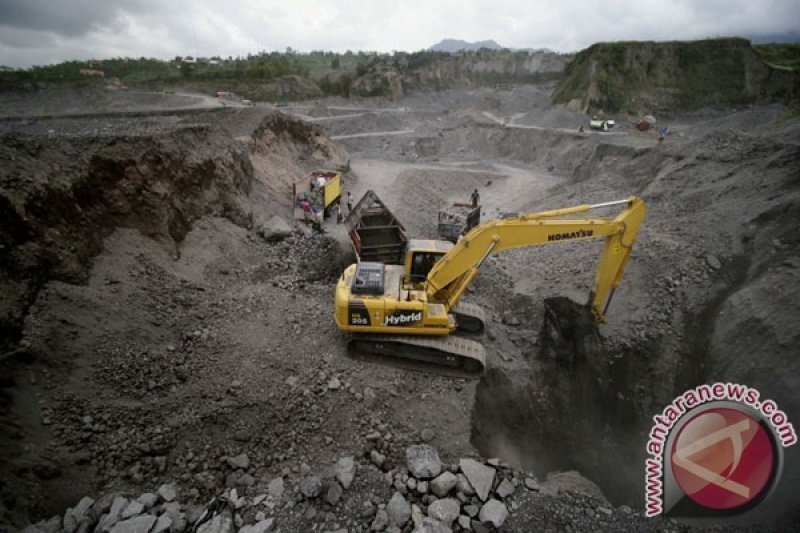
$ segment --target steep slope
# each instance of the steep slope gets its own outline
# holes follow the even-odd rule
[[[598,43],[578,53],[570,64],[554,95],[554,102],[568,104],[582,110],[628,111],[634,114],[674,112],[709,106],[732,107],[755,103],[794,100],[800,93],[800,79],[795,72],[774,68],[767,64],[745,39],[730,38],[685,42],[628,42]]]

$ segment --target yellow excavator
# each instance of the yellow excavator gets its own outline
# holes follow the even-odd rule
[[[507,249],[592,239],[606,239],[588,304],[596,323],[603,323],[614,290],[620,283],[645,212],[644,202],[636,196],[623,200],[592,205],[587,204],[486,222],[472,229],[455,244],[446,241],[408,240],[403,265],[393,265],[376,262],[361,262],[347,267],[337,283],[335,299],[335,321],[341,331],[352,334],[348,347],[351,356],[407,368],[457,377],[479,377],[485,368],[485,349],[475,340],[451,334],[456,332],[479,333],[484,329],[484,314],[479,306],[459,301],[489,256]],[[615,217],[584,218],[574,216],[587,211],[625,206]]]

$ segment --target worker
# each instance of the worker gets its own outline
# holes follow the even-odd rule
[[[341,211],[341,206],[338,202],[335,207],[337,223],[341,224],[343,220],[342,209]]]
[[[478,207],[480,199],[477,189],[475,189],[472,194],[471,197],[472,207]]]
[[[348,215],[352,212],[353,208],[353,200],[352,193],[348,191],[347,196],[347,203]]]
[[[309,221],[313,218],[313,213],[312,208],[308,200],[304,198],[301,202],[300,206],[303,211],[304,219],[305,221]]]

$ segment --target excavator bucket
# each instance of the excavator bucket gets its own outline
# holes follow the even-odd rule
[[[571,365],[585,360],[590,353],[595,353],[601,339],[590,306],[580,304],[566,297],[554,297],[544,299],[545,315],[541,335],[544,353],[556,359]]]

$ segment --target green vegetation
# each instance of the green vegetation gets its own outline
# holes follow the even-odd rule
[[[38,66],[27,69],[0,69],[0,90],[43,87],[48,85],[103,86],[118,77],[120,85],[159,91],[175,87],[212,93],[219,91],[230,91],[251,99],[259,100],[281,98],[269,93],[268,84],[286,76],[297,76],[315,81],[324,95],[350,96],[353,82],[366,74],[392,68],[403,74],[412,74],[417,71],[460,61],[483,60],[516,61],[525,59],[529,53],[486,49],[456,54],[429,51],[384,53],[370,52],[352,52],[338,53],[318,51],[300,54],[289,49],[285,52],[265,52],[245,57],[221,57],[199,58],[178,56],[169,62],[150,58],[117,58],[101,60],[64,62],[56,65]],[[456,70],[458,77],[479,84],[518,83],[535,83],[559,78],[559,73],[515,74],[499,72],[475,72],[468,68]],[[424,84],[425,89],[446,89],[450,80],[436,77]],[[375,87],[368,95],[387,95],[388,87]],[[90,74],[87,70],[102,71],[102,76]],[[415,83],[413,75],[406,78]]]
[[[747,39],[724,38],[694,41],[598,43],[578,53],[567,67],[564,77],[554,93],[554,102],[565,103],[577,98],[586,103],[587,94],[589,111],[670,112],[679,109],[694,109],[706,106],[740,106],[762,101],[774,101],[795,93],[792,81],[774,70],[766,71]],[[789,46],[775,45],[764,50],[784,66],[791,64],[791,60],[800,61],[798,45]]]
[[[781,68],[795,70],[800,69],[800,43],[792,43],[780,44],[772,43],[766,44],[754,45],[754,48],[767,63],[776,68]]]

